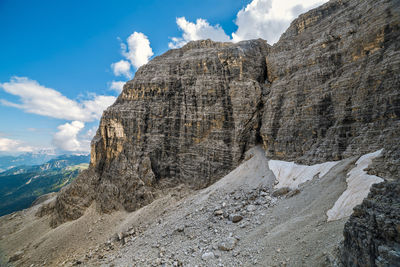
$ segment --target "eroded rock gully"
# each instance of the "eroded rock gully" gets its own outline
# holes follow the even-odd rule
[[[294,21],[278,43],[271,46],[261,39],[235,43],[218,43],[208,40],[191,42],[180,49],[171,50],[155,58],[137,71],[135,78],[127,83],[117,101],[105,111],[92,144],[90,169],[60,193],[53,209],[53,225],[81,216],[87,206],[95,200],[99,210],[106,212],[122,208],[131,211],[149,203],[156,197],[159,189],[184,183],[195,188],[207,187],[240,164],[246,150],[258,143],[262,143],[269,157],[306,163],[324,162],[362,154],[384,148],[383,156],[370,171],[392,181],[400,174],[400,152],[399,147],[400,117],[400,5],[398,1],[375,1],[335,0],[328,3],[301,16]]]
[[[181,49],[172,50],[156,58],[138,70],[134,79],[126,84],[123,91],[115,103],[104,112],[98,131],[92,142],[91,161],[90,170],[72,185],[64,190],[57,199],[54,224],[80,216],[85,208],[92,200],[96,200],[99,209],[104,212],[122,208],[132,211],[152,201],[158,188],[177,185],[183,183],[195,188],[201,188],[209,185],[225,175],[239,164],[247,150],[261,141],[259,132],[260,128],[263,95],[267,89],[265,82],[267,69],[265,58],[271,47],[263,40],[244,41],[237,44],[225,43],[216,43],[208,40],[189,43]],[[82,206],[80,198],[85,198]]]

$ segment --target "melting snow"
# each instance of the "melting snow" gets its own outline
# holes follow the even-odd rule
[[[347,188],[339,198],[331,209],[327,211],[328,221],[338,220],[347,217],[351,215],[355,206],[361,204],[363,200],[368,194],[372,185],[383,181],[380,177],[373,175],[368,175],[364,170],[371,164],[372,160],[380,156],[383,150],[383,149],[360,157],[356,163],[356,167],[355,167],[347,174],[348,176],[346,180],[347,184]]]
[[[296,188],[301,184],[312,179],[317,176],[320,177],[324,176],[331,168],[335,166],[339,162],[328,162],[309,166],[305,165],[300,165],[293,162],[289,162],[276,160],[270,160],[268,163],[270,168],[274,174],[278,182],[276,188],[288,187],[292,189]]]

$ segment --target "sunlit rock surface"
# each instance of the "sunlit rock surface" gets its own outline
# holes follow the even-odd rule
[[[126,84],[117,101],[104,112],[97,134],[92,142],[91,167],[76,182],[62,191],[54,205],[53,225],[81,216],[87,206],[95,200],[100,211],[107,212],[117,209],[135,210],[155,200],[158,189],[183,183],[196,188],[206,187],[231,171],[244,159],[244,151],[261,142],[269,158],[307,164],[312,164],[338,160],[351,156],[360,156],[383,148],[382,157],[373,161],[368,172],[387,179],[396,179],[400,173],[400,119],[400,53],[399,26],[400,22],[399,1],[377,1],[335,0],[304,14],[294,21],[278,43],[271,47],[263,39],[235,43],[217,43],[209,40],[192,42],[180,49],[171,50],[153,60],[138,70],[134,79]]]

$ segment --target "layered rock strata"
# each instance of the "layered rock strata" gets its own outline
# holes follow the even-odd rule
[[[270,92],[266,99],[261,132],[266,150],[269,156],[287,161],[310,163],[338,160],[352,155],[361,155],[384,148],[384,155],[379,168],[374,174],[385,177],[394,177],[400,173],[400,153],[399,149],[400,131],[400,1],[360,1],[348,0],[346,1],[332,1],[299,17],[282,36],[279,42],[273,46],[267,57],[268,77],[271,83]]]
[[[400,262],[400,180],[393,182],[386,182],[374,185],[371,189],[369,196],[364,200],[362,204],[356,207],[353,214],[345,225],[344,232],[344,242],[341,251],[341,259],[344,266],[399,266]]]
[[[171,50],[156,58],[138,70],[134,79],[125,85],[123,91],[115,103],[104,112],[97,133],[92,142],[90,170],[72,185],[64,190],[57,199],[54,224],[81,216],[85,207],[95,200],[100,210],[106,212],[122,208],[132,211],[153,201],[156,187],[173,186],[182,183],[197,188],[208,186],[235,168],[244,157],[244,153],[256,144],[262,142],[259,131],[261,125],[262,97],[265,92],[265,83],[267,72],[266,59],[270,46],[263,40],[244,41],[237,44],[227,43],[216,43],[208,40],[189,43],[181,49]],[[84,199],[82,206],[80,198]]]
[[[104,112],[97,134],[92,142],[90,169],[59,195],[55,204],[53,225],[81,216],[87,206],[95,200],[99,209],[104,212],[122,208],[132,211],[153,201],[157,188],[185,183],[195,188],[208,186],[236,167],[244,157],[244,152],[257,143],[262,143],[269,157],[279,159],[304,163],[315,163],[341,159],[349,156],[365,154],[384,148],[383,155],[369,171],[374,174],[393,180],[400,174],[400,89],[400,3],[395,0],[334,0],[299,17],[282,36],[278,43],[271,47],[263,39],[235,43],[217,43],[209,40],[192,42],[179,49],[170,50],[139,69],[133,80],[127,83],[117,101]]]

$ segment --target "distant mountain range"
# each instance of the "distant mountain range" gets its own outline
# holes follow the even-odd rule
[[[17,156],[5,155],[1,155],[0,158],[0,172],[7,170],[13,167],[24,165],[28,166],[29,165],[39,165],[45,163],[50,160],[56,158],[57,156],[53,150],[49,150],[45,149],[47,150],[42,150],[35,152],[30,152],[21,154]]]
[[[24,209],[29,207],[35,199],[42,195],[60,190],[61,187],[70,183],[83,170],[87,168],[90,159],[90,155],[62,155],[50,160],[43,164],[31,166],[27,166],[26,162],[42,161],[47,155],[35,157],[31,155],[24,154],[25,156],[14,157],[14,162],[24,162],[26,165],[11,168],[6,171],[0,173],[0,216]]]

